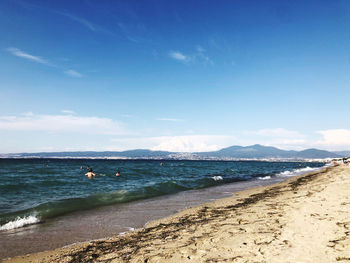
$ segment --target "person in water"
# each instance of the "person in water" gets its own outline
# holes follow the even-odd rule
[[[120,172],[121,171],[117,170],[116,175],[118,178],[120,176]]]
[[[93,172],[92,168],[89,168],[88,172],[84,175],[88,176],[89,179],[93,178],[93,177],[97,175]]]

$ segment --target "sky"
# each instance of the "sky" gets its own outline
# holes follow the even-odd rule
[[[350,0],[273,1],[249,0],[200,0],[154,0],[142,1],[82,0],[78,1],[62,0],[0,0],[0,153],[63,151],[149,149],[187,152],[216,150],[227,146],[260,144],[295,150],[314,148],[329,150],[350,150],[350,50]]]

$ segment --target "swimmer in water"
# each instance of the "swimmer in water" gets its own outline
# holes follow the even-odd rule
[[[84,175],[88,176],[89,179],[91,179],[95,176],[97,175],[93,172],[92,168],[89,168],[88,172]]]
[[[116,175],[118,178],[120,176],[120,172],[121,171],[117,170]]]

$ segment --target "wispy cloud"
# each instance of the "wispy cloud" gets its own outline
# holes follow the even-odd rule
[[[189,61],[189,57],[178,51],[171,51],[170,53],[169,51],[169,56],[174,59],[178,61],[184,62],[188,62]]]
[[[131,35],[130,30],[130,29],[126,24],[119,22],[118,25],[119,28],[126,38],[127,39],[132,42],[137,43],[139,42],[139,40]]]
[[[33,55],[23,51],[20,49],[13,47],[10,47],[5,49],[5,51],[6,51],[17,57],[23,58],[23,59],[38,63],[53,67],[57,68],[61,68],[51,63],[46,59],[42,58],[43,57]],[[70,69],[62,71],[67,75],[68,75],[72,77],[80,78],[84,76],[83,75],[75,70],[71,69]]]
[[[70,13],[55,11],[55,13],[56,13],[69,18],[74,21],[84,26],[90,30],[96,32],[96,31],[100,31],[100,27],[94,24],[86,19],[79,17],[75,15],[70,14]]]
[[[196,47],[197,52],[198,52],[202,53],[206,51],[202,46],[198,45]]]
[[[0,116],[0,131],[32,131],[55,132],[70,132],[91,134],[119,135],[125,133],[123,124],[108,118],[78,116],[70,114],[52,115],[30,114],[29,115],[13,116]]]
[[[183,52],[179,51],[171,51],[169,52],[169,56],[173,59],[181,62],[186,64],[195,63],[205,64],[205,65],[209,64],[213,65],[214,63],[206,53],[206,50],[202,47],[198,45],[197,47],[196,45],[195,51],[188,55],[185,55]]]
[[[169,118],[158,118],[155,120],[161,121],[165,121],[176,122],[180,122],[185,121],[183,119]]]
[[[213,62],[207,54],[205,49],[199,45],[196,47],[196,51],[193,55],[193,60],[206,64],[211,64],[211,65],[215,64]]]
[[[75,77],[80,78],[84,76],[80,73],[74,70],[71,69],[69,70],[64,71],[64,73],[72,77]]]
[[[12,55],[29,60],[35,62],[47,65],[51,65],[48,61],[38,56],[35,56],[25,52],[17,48],[11,47],[10,47],[5,50],[9,52],[12,54]]]
[[[114,33],[107,29],[95,23],[94,23],[87,19],[67,12],[63,12],[54,10],[48,10],[62,16],[66,17],[75,22],[83,26],[91,31],[96,33],[99,32],[109,35],[114,36]]]
[[[28,1],[20,1],[16,0],[18,1],[14,1],[22,7],[28,9],[33,10],[37,10],[49,12],[55,14],[66,17],[72,20],[73,21],[78,23],[85,27],[91,31],[96,32],[101,32],[109,34],[113,34],[111,32],[92,22],[85,18],[63,11],[59,11],[55,9],[49,8],[42,5],[32,4],[34,3],[28,3]]]

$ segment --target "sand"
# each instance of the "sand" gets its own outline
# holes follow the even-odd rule
[[[171,217],[152,222],[145,227],[125,235],[107,239],[78,244],[56,250],[13,258],[5,262],[146,262],[284,262],[350,262],[350,167],[344,166],[327,167],[321,171],[293,178],[280,184],[252,189],[238,193],[233,197],[223,199],[194,208],[183,211]]]

